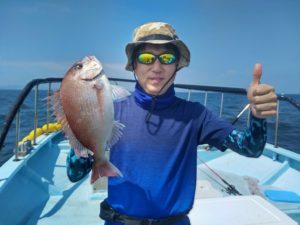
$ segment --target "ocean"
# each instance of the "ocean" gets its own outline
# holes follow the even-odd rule
[[[278,129],[278,146],[288,149],[297,153],[300,153],[300,111],[293,106],[285,102],[280,102],[280,121]],[[20,129],[19,140],[28,135],[33,128],[34,124],[34,92],[32,91],[22,105],[20,113]],[[241,95],[225,94],[224,93],[223,108],[221,115],[224,119],[232,122],[247,103],[246,97]],[[0,131],[2,131],[3,126],[6,116],[10,111],[18,95],[20,94],[21,90],[0,90]],[[209,93],[206,99],[204,92],[191,92],[190,101],[200,101],[203,105],[206,102],[207,107],[218,115],[220,115],[220,110],[221,94],[217,93]],[[16,126],[14,121],[10,129],[4,144],[4,146],[0,152],[0,166],[10,157],[13,155],[13,151],[16,139]],[[47,91],[40,89],[38,99],[38,127],[40,127],[46,123],[46,103],[45,99],[47,95]],[[268,118],[268,143],[273,144],[275,139],[274,133],[275,131],[275,118]],[[247,123],[248,113],[244,113],[235,125],[238,129],[245,129]],[[188,98],[188,93],[184,92],[178,92],[177,95],[182,98]],[[300,103],[300,94],[297,95],[285,95],[292,98],[293,98]],[[55,118],[51,117],[49,122],[55,122]]]

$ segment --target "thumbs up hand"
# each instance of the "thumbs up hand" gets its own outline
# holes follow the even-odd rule
[[[249,100],[251,111],[254,116],[258,118],[265,118],[276,115],[277,109],[277,96],[274,89],[271,85],[263,84],[259,83],[262,75],[262,65],[260,64],[255,64],[253,72],[253,79],[249,87],[247,94]]]

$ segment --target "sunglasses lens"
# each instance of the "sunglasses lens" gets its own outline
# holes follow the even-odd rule
[[[166,54],[161,54],[159,57],[159,61],[163,64],[171,64],[175,62],[176,60],[176,56],[174,54],[168,53],[164,53]]]
[[[155,59],[155,55],[148,53],[143,53],[139,54],[137,59],[139,63],[146,64],[150,64],[154,63]]]
[[[150,53],[142,53],[138,55],[137,60],[139,63],[144,64],[153,64],[155,61],[157,56],[161,64],[171,64],[175,62],[177,58],[175,57],[177,56],[171,53],[165,53],[158,56],[155,55]]]

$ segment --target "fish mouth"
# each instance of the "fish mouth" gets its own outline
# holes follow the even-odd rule
[[[95,77],[91,78],[82,78],[82,80],[89,82],[95,81],[96,80],[101,77],[104,73],[104,72],[102,69]]]

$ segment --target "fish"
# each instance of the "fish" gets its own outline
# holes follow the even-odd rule
[[[125,126],[119,122],[114,120],[114,114],[113,101],[117,99],[123,98],[131,94],[127,90],[119,86],[111,85],[103,69],[101,62],[94,56],[87,56],[77,62],[68,70],[63,79],[59,90],[52,96],[51,101],[53,112],[58,122],[62,124],[62,128],[65,135],[69,140],[71,146],[74,150],[77,157],[88,157],[92,155],[94,159],[92,168],[91,185],[99,178],[105,176],[123,176],[122,172],[107,159],[105,155],[105,151],[118,141],[122,134]]]

